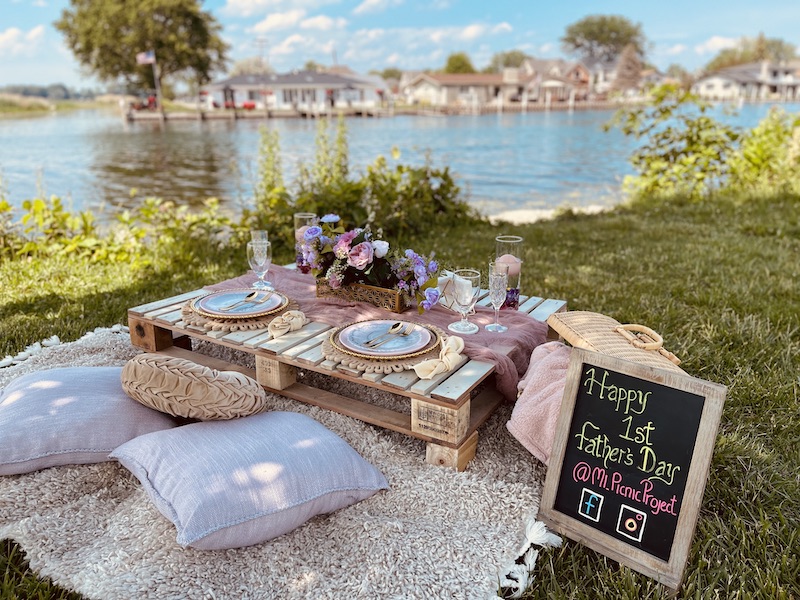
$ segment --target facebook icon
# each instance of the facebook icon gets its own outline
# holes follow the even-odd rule
[[[604,497],[601,495],[593,491],[583,487],[581,499],[578,509],[578,513],[590,520],[597,522],[600,520],[600,515]]]

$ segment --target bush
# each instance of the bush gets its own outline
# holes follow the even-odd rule
[[[401,164],[391,168],[384,156],[379,156],[362,176],[355,178],[350,176],[348,146],[344,119],[340,116],[332,145],[328,133],[330,125],[324,118],[319,121],[316,140],[317,151],[313,165],[300,165],[298,176],[292,190],[286,188],[281,171],[279,138],[277,133],[262,127],[259,154],[259,180],[256,186],[255,211],[246,211],[244,220],[249,226],[270,229],[270,238],[280,251],[294,248],[293,217],[294,212],[336,213],[346,228],[370,225],[373,230],[383,232],[381,236],[401,245],[410,235],[431,232],[434,226],[450,225],[463,220],[481,221],[482,217],[459,198],[460,191],[448,168],[434,168],[428,158],[422,168]],[[393,148],[393,157],[398,159],[399,155]]]

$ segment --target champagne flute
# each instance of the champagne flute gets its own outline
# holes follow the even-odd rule
[[[271,265],[272,259],[272,252],[271,243],[267,241],[252,241],[247,243],[247,256],[249,265],[259,279],[253,284],[253,288],[265,290],[272,289],[272,284],[264,279]]]
[[[474,269],[460,269],[453,272],[453,282],[455,290],[454,298],[455,304],[461,316],[461,320],[447,326],[449,330],[463,335],[473,334],[479,332],[479,327],[468,320],[467,316],[473,308],[480,290],[480,283],[481,277],[480,272]]]
[[[494,323],[485,326],[486,330],[497,333],[501,333],[507,331],[508,327],[499,324],[498,320],[500,308],[506,302],[508,283],[509,264],[501,262],[489,261],[489,297],[495,313]]]

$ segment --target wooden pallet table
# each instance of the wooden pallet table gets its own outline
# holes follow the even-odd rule
[[[296,400],[337,412],[383,428],[403,433],[426,442],[426,462],[463,470],[475,455],[479,428],[502,402],[502,397],[493,384],[493,364],[464,357],[458,368],[428,380],[420,380],[413,371],[388,374],[363,374],[327,360],[323,357],[321,344],[330,335],[331,326],[310,320],[302,329],[273,339],[265,328],[243,332],[211,332],[182,322],[181,308],[184,303],[208,291],[199,289],[128,309],[128,321],[132,343],[145,350],[185,358],[215,369],[237,371],[253,377],[267,390]],[[297,382],[297,369],[312,371],[405,397],[410,403],[410,414],[393,410]],[[192,351],[191,338],[247,352],[255,356],[255,370]],[[554,312],[566,310],[566,301],[530,297],[521,299],[520,309],[541,322]],[[478,302],[485,302],[484,292]]]

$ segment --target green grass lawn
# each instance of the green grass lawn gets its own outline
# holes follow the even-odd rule
[[[703,503],[680,594],[684,598],[800,598],[800,324],[800,198],[777,197],[742,200],[721,199],[696,205],[678,201],[630,206],[595,216],[566,214],[552,221],[513,227],[486,224],[453,230],[442,229],[438,235],[408,244],[421,252],[434,251],[446,266],[485,266],[494,249],[495,234],[517,233],[526,239],[523,293],[566,299],[570,308],[606,313],[620,321],[646,324],[664,335],[666,346],[684,360],[682,366],[691,375],[728,386],[728,393]],[[16,353],[32,343],[56,334],[64,341],[74,340],[95,327],[125,322],[126,308],[240,274],[246,269],[243,252],[228,250],[199,259],[163,258],[147,271],[131,272],[123,266],[89,266],[70,259],[0,262],[0,356]],[[534,588],[526,598],[668,598],[667,590],[652,581],[570,540],[561,548],[540,555]],[[5,572],[0,597],[71,598],[29,572],[15,544],[7,543],[0,551]],[[275,263],[290,262],[289,255],[276,257]]]

